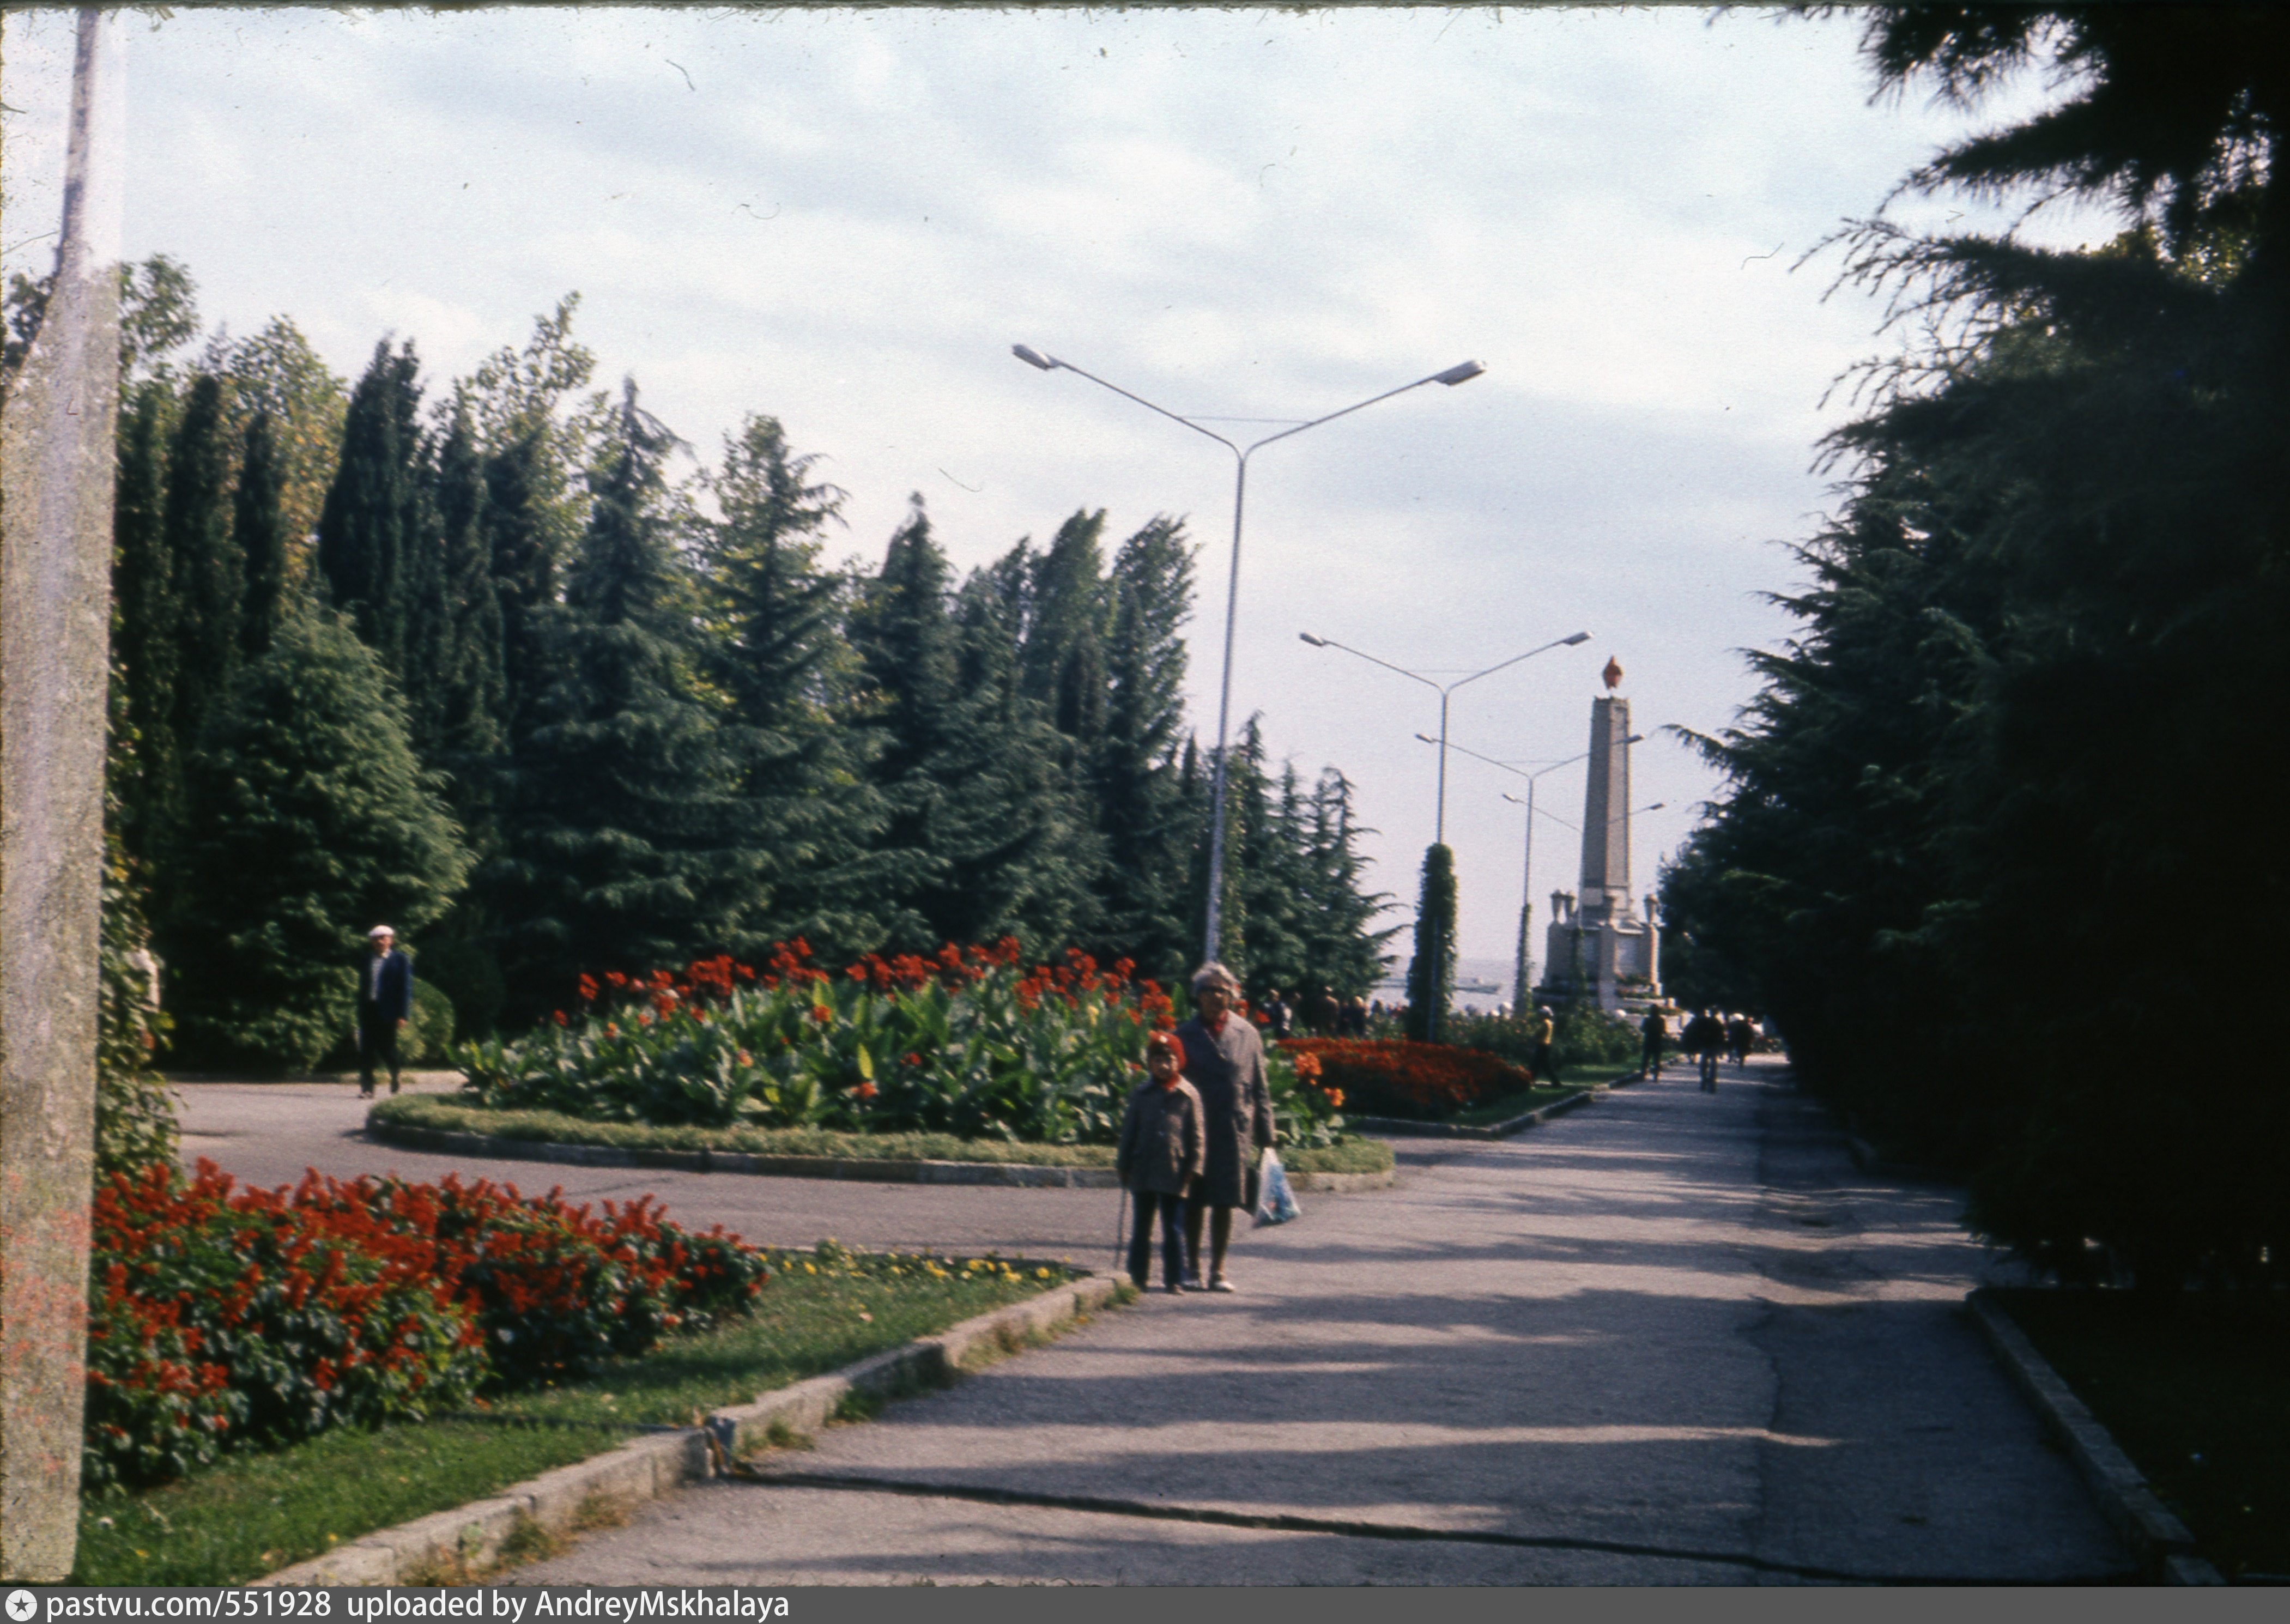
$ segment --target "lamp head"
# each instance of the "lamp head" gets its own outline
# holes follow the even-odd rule
[[[1645,735],[1632,734],[1626,737],[1621,742],[1625,745],[1631,745],[1644,740]]]
[[[1019,359],[1032,366],[1044,371],[1053,370],[1057,364],[1021,342],[1012,346],[1012,353]]]
[[[1524,805],[1529,804],[1521,798],[1506,792],[1501,792],[1501,798],[1514,804]]]
[[[1437,744],[1440,742],[1437,739],[1427,734],[1419,732],[1413,735],[1421,741],[1429,744]]]
[[[1299,636],[1301,641],[1316,648],[1327,646],[1326,641],[1308,632],[1299,632]]]
[[[1582,630],[1562,640],[1561,646],[1573,646],[1580,644],[1589,640],[1591,634]]]
[[[1473,360],[1461,364],[1435,375],[1433,380],[1449,387],[1453,387],[1480,375],[1486,370],[1482,364]]]

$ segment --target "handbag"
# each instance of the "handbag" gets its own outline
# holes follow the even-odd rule
[[[1276,1225],[1293,1220],[1301,1214],[1301,1208],[1295,1199],[1276,1149],[1269,1148],[1264,1152],[1261,1166],[1260,1196],[1255,1209],[1255,1220],[1258,1225]]]

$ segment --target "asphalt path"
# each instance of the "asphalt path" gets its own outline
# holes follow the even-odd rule
[[[2081,1485],[1956,1309],[1967,1289],[2004,1273],[1958,1226],[1958,1192],[1858,1174],[1831,1123],[1763,1062],[1706,1096],[1678,1077],[1620,1091],[1544,1128],[1499,1144],[1403,1142],[1397,1187],[1349,1196],[1307,1196],[1303,1219],[1236,1244],[1237,1296],[1150,1296],[1037,1351],[765,1460],[781,1482],[719,1481],[683,1492],[514,1577],[518,1583],[1529,1583],[2069,1582],[2124,1576],[2131,1567]],[[266,1184],[322,1171],[484,1174],[589,1200],[655,1193],[685,1222],[723,1222],[751,1237],[1104,1258],[1113,1219],[1110,1192],[877,1185],[493,1163],[414,1153],[364,1141],[348,1088],[204,1084],[186,1087],[185,1149]]]

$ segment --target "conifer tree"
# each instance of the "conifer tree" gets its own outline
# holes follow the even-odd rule
[[[492,570],[485,469],[464,413],[453,412],[429,470],[434,483],[428,510],[435,516],[438,536],[437,664],[432,676],[436,714],[438,764],[453,778],[455,807],[468,819],[484,798],[484,784],[506,743],[507,701],[501,609]]]
[[[144,381],[125,391],[118,436],[118,468],[114,521],[115,679],[124,690],[124,726],[139,740],[137,750],[112,764],[121,772],[119,828],[130,852],[148,861],[161,843],[161,830],[178,799],[181,753],[175,730],[180,630],[175,563],[164,534],[165,448],[176,403],[172,391],[162,381]]]
[[[162,934],[173,980],[180,1051],[196,1061],[310,1067],[344,1037],[355,988],[352,956],[365,929],[383,921],[411,935],[440,916],[461,884],[468,863],[453,827],[406,741],[404,706],[380,662],[338,616],[313,608],[285,616],[264,656],[241,673],[215,711],[188,770],[188,819],[180,849],[182,897]]]
[[[224,383],[212,372],[200,372],[192,380],[168,452],[163,533],[176,596],[179,662],[174,694],[173,728],[179,740],[194,740],[217,697],[225,690],[238,662],[246,567],[237,551],[231,511],[232,462]]]
[[[515,1007],[528,1014],[564,997],[577,972],[677,966],[722,946],[752,913],[762,879],[760,855],[743,845],[738,756],[695,683],[694,591],[670,537],[663,460],[677,440],[640,405],[633,381],[624,384],[613,444],[592,482],[590,520],[581,556],[567,581],[563,674],[540,702],[530,733],[521,741],[503,830],[504,854],[487,868],[485,899],[503,933],[502,961]]]
[[[1407,1036],[1418,1041],[1436,1041],[1443,1031],[1453,994],[1455,953],[1456,888],[1452,852],[1445,844],[1436,844],[1426,849],[1414,932],[1414,950],[1408,973]]]
[[[1105,720],[1093,773],[1107,857],[1101,887],[1106,935],[1099,956],[1125,953],[1158,979],[1173,982],[1185,972],[1197,945],[1186,925],[1189,848],[1201,824],[1188,802],[1177,755],[1187,657],[1181,630],[1189,612],[1193,560],[1180,522],[1158,516],[1121,544],[1110,572],[1111,610],[1107,644]]]
[[[821,535],[838,517],[844,492],[811,478],[818,458],[792,453],[778,420],[752,413],[725,442],[722,467],[707,480],[721,516],[701,531],[708,620],[715,631],[710,669],[731,699],[741,756],[741,791],[749,804],[746,841],[766,860],[769,889],[749,933],[728,946],[751,953],[771,940],[805,939],[823,953],[855,955],[881,945],[885,934],[875,905],[901,886],[898,858],[869,850],[888,817],[884,798],[862,771],[862,740],[836,712],[852,672],[841,635],[842,580],[821,567]]]
[[[282,508],[283,484],[271,415],[259,411],[248,425],[234,506],[234,544],[244,571],[238,637],[242,658],[257,660],[267,650],[285,607],[289,564],[284,516]]]
[[[410,340],[394,352],[385,340],[377,348],[350,399],[346,414],[340,464],[319,519],[317,563],[333,604],[349,613],[357,634],[402,680],[406,671],[413,570],[420,536],[418,360]]]

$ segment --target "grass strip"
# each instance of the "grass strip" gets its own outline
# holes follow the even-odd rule
[[[244,1582],[376,1530],[491,1496],[536,1474],[608,1451],[646,1425],[689,1426],[709,1410],[741,1403],[1030,1296],[1070,1276],[1060,1267],[978,1258],[851,1252],[828,1244],[815,1252],[775,1253],[773,1276],[752,1315],[706,1335],[674,1339],[649,1355],[550,1388],[493,1397],[481,1415],[331,1433],[274,1452],[228,1456],[210,1469],[181,1482],[132,1492],[84,1496],[75,1582],[109,1585],[217,1585]]]
[[[408,1094],[380,1101],[369,1113],[370,1120],[449,1132],[480,1133],[527,1141],[581,1144],[626,1149],[714,1150],[760,1155],[853,1160],[984,1162],[1062,1167],[1111,1167],[1115,1148],[1100,1145],[1055,1145],[923,1132],[872,1134],[799,1128],[673,1126],[597,1122],[548,1110],[491,1110],[465,1100]],[[1282,1162],[1293,1172],[1381,1172],[1393,1166],[1390,1148],[1379,1141],[1355,1137],[1333,1147],[1283,1147]]]
[[[1995,1299],[2132,1458],[2159,1498],[2187,1524],[2205,1554],[2230,1579],[2290,1574],[2290,1304],[2206,1294],[2147,1299],[2127,1291],[1998,1291]]]

